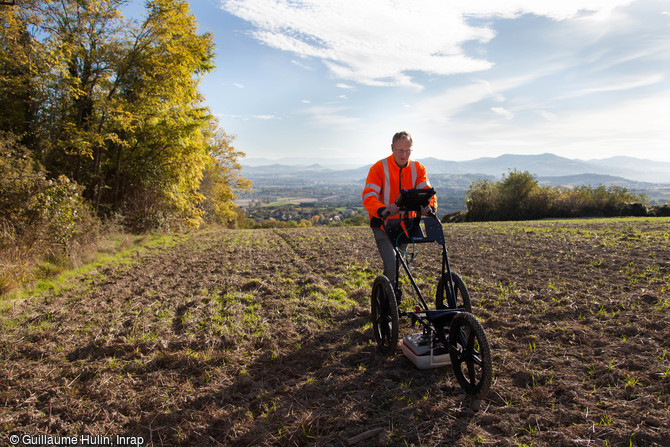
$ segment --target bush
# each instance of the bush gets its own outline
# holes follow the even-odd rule
[[[652,208],[648,211],[650,216],[661,217],[670,217],[670,201],[664,205],[651,207]]]
[[[121,208],[119,213],[122,217],[120,221],[125,229],[133,233],[137,234],[145,232],[167,232],[184,230],[187,226],[185,222],[188,220],[182,218],[179,211],[173,202],[164,197],[162,193],[151,188],[145,189],[138,189],[127,197]]]
[[[533,208],[533,201],[529,200],[534,191],[539,190],[537,181],[533,175],[526,171],[522,172],[514,170],[508,173],[508,175],[503,175],[502,181],[497,185],[495,198],[498,215],[501,220],[522,220],[531,218],[539,213],[537,208]]]
[[[649,214],[646,197],[629,191],[625,188],[616,186],[604,187],[581,186],[572,190],[560,188],[540,187],[532,174],[513,170],[499,182],[491,182],[487,180],[478,180],[471,185],[466,198],[467,212],[466,219],[470,221],[497,220],[522,220],[548,218],[635,216],[645,216]]]
[[[53,179],[47,179],[41,167],[24,147],[18,144],[16,137],[10,134],[2,134],[0,138],[0,294],[16,286],[27,277],[35,263],[43,259],[66,259],[77,255],[79,249],[95,240],[99,229],[99,222],[81,194],[82,188],[64,176]]]
[[[361,215],[357,215],[352,217],[347,218],[340,222],[331,224],[331,226],[355,227],[360,226],[368,226],[369,224],[367,216]]]
[[[466,195],[467,220],[480,221],[497,220],[498,218],[496,211],[497,206],[495,200],[497,185],[483,178],[472,183]]]
[[[36,193],[31,199],[24,210],[25,215],[32,217],[27,221],[35,231],[36,239],[44,242],[47,250],[54,254],[62,253],[67,254],[75,250],[77,246],[91,241],[95,238],[98,222],[81,195],[82,187],[72,182],[66,176],[61,176],[57,179],[41,181]]]
[[[442,216],[441,221],[443,223],[455,223],[464,222],[466,218],[466,213],[462,211],[454,211],[456,212],[449,213]]]

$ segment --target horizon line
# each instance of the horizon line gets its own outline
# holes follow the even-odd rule
[[[544,153],[532,154],[506,153],[495,156],[485,156],[462,160],[457,160],[442,158],[438,158],[434,156],[429,156],[411,159],[417,161],[429,159],[459,163],[485,159],[496,159],[507,156],[528,157],[537,157],[550,155],[567,160],[587,162],[608,160],[620,158],[630,159],[660,163],[665,163],[670,164],[670,159],[665,160],[661,159],[641,158],[628,155],[615,155],[603,158],[592,158],[588,159],[578,158],[571,158],[563,156],[550,152],[542,152]],[[281,164],[280,161],[292,160],[323,160],[334,164],[356,166],[362,167],[376,162],[378,160],[368,161],[350,161],[346,158],[334,158],[314,156],[289,156],[277,158],[273,158],[265,156],[247,157],[245,156],[238,162],[243,165],[245,159],[252,160],[266,160],[272,162],[271,164]],[[309,162],[305,166],[321,163],[315,161]]]

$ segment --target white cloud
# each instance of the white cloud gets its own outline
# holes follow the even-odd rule
[[[659,160],[668,159],[667,146],[670,136],[670,90],[666,90],[652,96],[641,97],[617,103],[563,111],[559,115],[545,111],[539,111],[540,120],[518,122],[514,121],[505,121],[503,125],[493,120],[486,122],[480,119],[471,121],[457,120],[453,123],[454,140],[462,141],[470,147],[501,153],[532,153],[551,152],[572,158],[588,159],[618,155],[626,155]]]
[[[516,18],[524,14],[533,14],[539,16],[544,16],[556,20],[563,20],[584,17],[601,17],[606,16],[619,6],[630,4],[634,0],[565,0],[558,2],[551,0],[517,0],[501,2],[497,0],[478,0],[474,1],[464,1],[461,6],[465,14],[486,17]]]
[[[350,116],[345,113],[348,109],[347,107],[339,106],[314,106],[306,109],[302,113],[309,116],[312,124],[317,127],[336,128],[349,128],[359,122],[357,118]]]
[[[548,64],[534,73],[528,73],[518,76],[489,81],[483,80],[478,80],[468,85],[449,88],[441,93],[419,102],[413,106],[412,118],[417,121],[429,121],[439,124],[446,124],[456,115],[470,107],[484,100],[489,100],[502,103],[506,100],[504,93],[509,90],[525,85],[535,80],[552,74],[563,69],[563,66]]]
[[[440,94],[419,102],[414,107],[412,113],[414,119],[421,121],[427,120],[442,124],[449,122],[453,116],[468,106],[494,95],[488,82],[482,81],[470,85],[449,89]]]
[[[337,85],[336,83],[336,87],[344,89],[355,89],[355,87],[347,84],[342,83],[338,83]]]
[[[545,110],[541,110],[538,112],[545,120],[550,121],[556,121],[558,118],[559,117],[555,114],[551,112]]]
[[[514,117],[514,113],[502,107],[492,107],[490,110],[508,120],[512,120]]]
[[[253,120],[251,119],[258,120],[265,120],[263,121],[272,120],[280,120],[283,118],[273,115],[265,115],[261,114],[255,115],[247,115],[225,114],[218,114],[216,115],[223,118],[234,119],[240,119],[246,121]]]
[[[294,59],[290,62],[297,66],[306,70],[310,71],[314,71],[314,68],[303,63]]]
[[[486,26],[476,26],[471,23],[472,18],[515,18],[525,14],[533,14],[559,20],[588,16],[606,20],[617,6],[629,4],[633,0],[566,0],[559,2],[552,0],[518,0],[514,1],[484,0],[474,1],[412,0],[220,0],[224,10],[251,23],[254,27],[252,34],[256,39],[272,47],[304,57],[320,59],[337,78],[372,86],[406,86],[421,89],[410,73],[419,72],[436,75],[477,72],[491,68],[492,63],[479,57],[466,54],[463,45],[468,42],[486,43],[495,38],[494,30]]]
[[[233,83],[233,87],[234,85],[235,87],[240,89],[244,89],[246,87],[242,84],[238,83]]]
[[[640,79],[636,79],[621,81],[615,84],[605,85],[586,89],[582,89],[560,97],[557,99],[564,99],[578,97],[596,93],[601,93],[621,91],[644,87],[660,83],[664,80],[664,74],[656,74]]]
[[[581,109],[547,124],[556,136],[563,136],[567,133],[577,136],[583,136],[586,142],[590,138],[598,137],[609,138],[614,135],[627,136],[635,135],[639,137],[663,135],[666,142],[670,140],[670,91],[662,91],[652,96],[642,97],[607,105],[600,108],[589,108]]]

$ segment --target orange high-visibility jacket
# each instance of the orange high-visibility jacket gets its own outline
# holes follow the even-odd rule
[[[370,168],[362,195],[363,204],[368,213],[371,226],[377,227],[381,225],[380,216],[377,212],[395,202],[400,193],[400,189],[422,189],[431,187],[427,177],[425,167],[419,162],[410,160],[405,167],[401,168],[396,163],[392,154],[390,156],[377,162]],[[429,204],[435,211],[437,208],[437,200],[433,195]]]

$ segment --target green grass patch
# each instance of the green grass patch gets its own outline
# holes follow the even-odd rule
[[[172,247],[181,241],[185,237],[175,234],[162,234],[134,236],[118,234],[109,237],[100,242],[98,249],[92,255],[87,256],[89,260],[73,268],[66,259],[50,259],[40,262],[33,273],[33,278],[23,283],[21,288],[0,296],[0,314],[6,311],[14,300],[32,297],[49,291],[54,292],[66,290],[68,282],[72,279],[81,277],[101,267],[114,264],[136,264],[138,256],[141,251],[159,247],[163,249]]]

